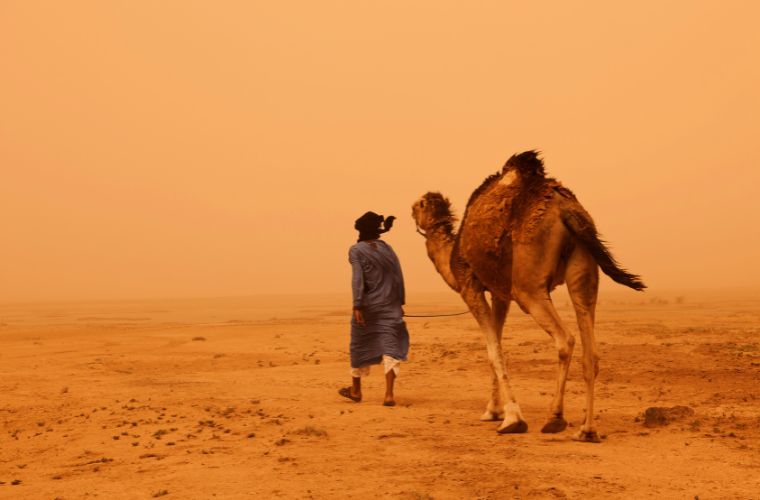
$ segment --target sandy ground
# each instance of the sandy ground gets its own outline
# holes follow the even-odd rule
[[[666,297],[648,293],[613,300],[601,293],[597,324],[601,369],[597,387],[598,429],[605,438],[600,445],[570,441],[582,417],[584,387],[577,350],[567,387],[566,414],[574,426],[557,436],[540,434],[555,382],[555,353],[547,336],[514,306],[509,315],[505,342],[512,382],[530,427],[527,435],[497,435],[497,423],[479,421],[491,383],[481,336],[470,316],[408,320],[413,349],[397,386],[398,407],[382,407],[383,377],[378,369],[365,381],[365,401],[357,405],[336,395],[337,389],[348,382],[346,297],[296,297],[159,301],[1,305],[0,314],[0,498],[64,499],[87,498],[459,498],[760,498],[760,294]],[[646,428],[639,417],[648,407],[690,406],[696,414],[662,427]],[[455,295],[412,297],[408,312],[449,312],[463,309]],[[576,329],[564,291],[559,291],[555,302],[574,333]]]

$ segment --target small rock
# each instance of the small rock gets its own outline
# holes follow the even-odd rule
[[[646,409],[643,416],[644,421],[643,425],[650,428],[652,427],[665,426],[676,421],[693,416],[695,413],[693,409],[687,406],[676,406],[672,407],[651,407]]]

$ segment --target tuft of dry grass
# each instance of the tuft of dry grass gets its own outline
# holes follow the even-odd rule
[[[415,491],[410,491],[409,493],[409,497],[413,500],[433,500],[433,496],[427,493]]]
[[[323,429],[318,428],[314,426],[308,425],[304,427],[293,431],[292,430],[291,434],[320,437],[328,437],[328,433]]]

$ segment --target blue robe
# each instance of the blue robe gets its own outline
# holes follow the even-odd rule
[[[352,267],[352,282],[353,306],[361,308],[365,324],[362,328],[352,316],[350,349],[351,365],[354,368],[380,363],[384,354],[406,362],[409,346],[409,336],[403,317],[402,306],[405,302],[405,292],[402,272],[397,256],[389,245],[381,240],[361,241],[349,249],[349,261]]]

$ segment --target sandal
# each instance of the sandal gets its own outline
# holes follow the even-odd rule
[[[338,394],[353,401],[357,403],[361,401],[361,396],[353,396],[351,393],[351,387],[344,387],[340,389],[339,388]]]

